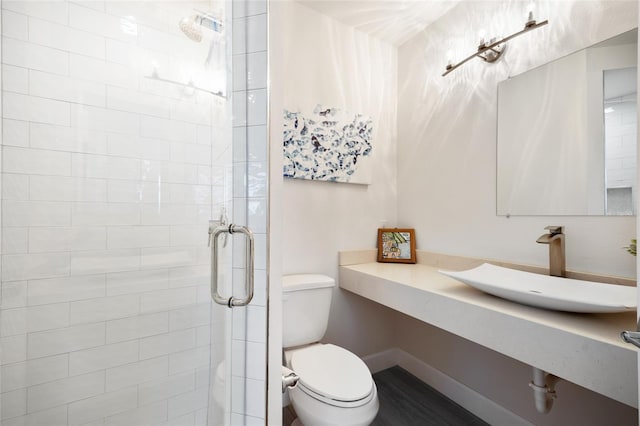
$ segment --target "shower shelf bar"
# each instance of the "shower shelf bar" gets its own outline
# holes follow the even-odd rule
[[[162,78],[158,76],[154,75],[147,76],[143,76],[146,78],[171,84],[178,85],[186,88],[190,88],[196,90],[208,93],[212,95],[226,100],[226,97],[222,91],[215,92],[196,86],[192,82],[186,83],[180,82],[168,79]]]

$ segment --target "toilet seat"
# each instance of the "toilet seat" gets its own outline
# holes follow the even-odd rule
[[[352,408],[367,404],[374,396],[374,383],[369,370],[362,360],[352,353],[340,347],[329,344],[315,345],[294,352],[291,359],[291,367],[300,378],[298,386],[304,393],[326,404],[338,407]]]

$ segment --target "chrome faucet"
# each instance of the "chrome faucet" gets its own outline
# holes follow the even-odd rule
[[[536,242],[549,245],[549,274],[553,276],[566,277],[565,254],[565,241],[562,226],[548,226],[544,228],[549,231],[538,238]]]

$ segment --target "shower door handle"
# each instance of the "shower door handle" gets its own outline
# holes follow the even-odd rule
[[[214,302],[221,305],[225,305],[231,308],[238,306],[246,306],[251,302],[254,292],[254,240],[253,233],[248,227],[231,224],[222,224],[218,221],[211,221],[209,229],[209,240],[211,247],[211,297]],[[245,279],[245,294],[243,298],[229,297],[225,297],[219,294],[218,285],[218,259],[219,249],[218,236],[221,234],[241,234],[247,238],[246,252],[245,259],[246,264]]]

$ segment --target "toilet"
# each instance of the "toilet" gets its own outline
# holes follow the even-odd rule
[[[368,368],[362,360],[347,350],[336,345],[319,343],[326,331],[329,315],[332,293],[335,283],[333,279],[323,275],[305,274],[283,276],[283,339],[285,366],[300,378],[295,386],[287,389],[285,400],[289,399],[298,417],[294,424],[311,426],[368,425],[374,420],[379,406],[376,386]]]

